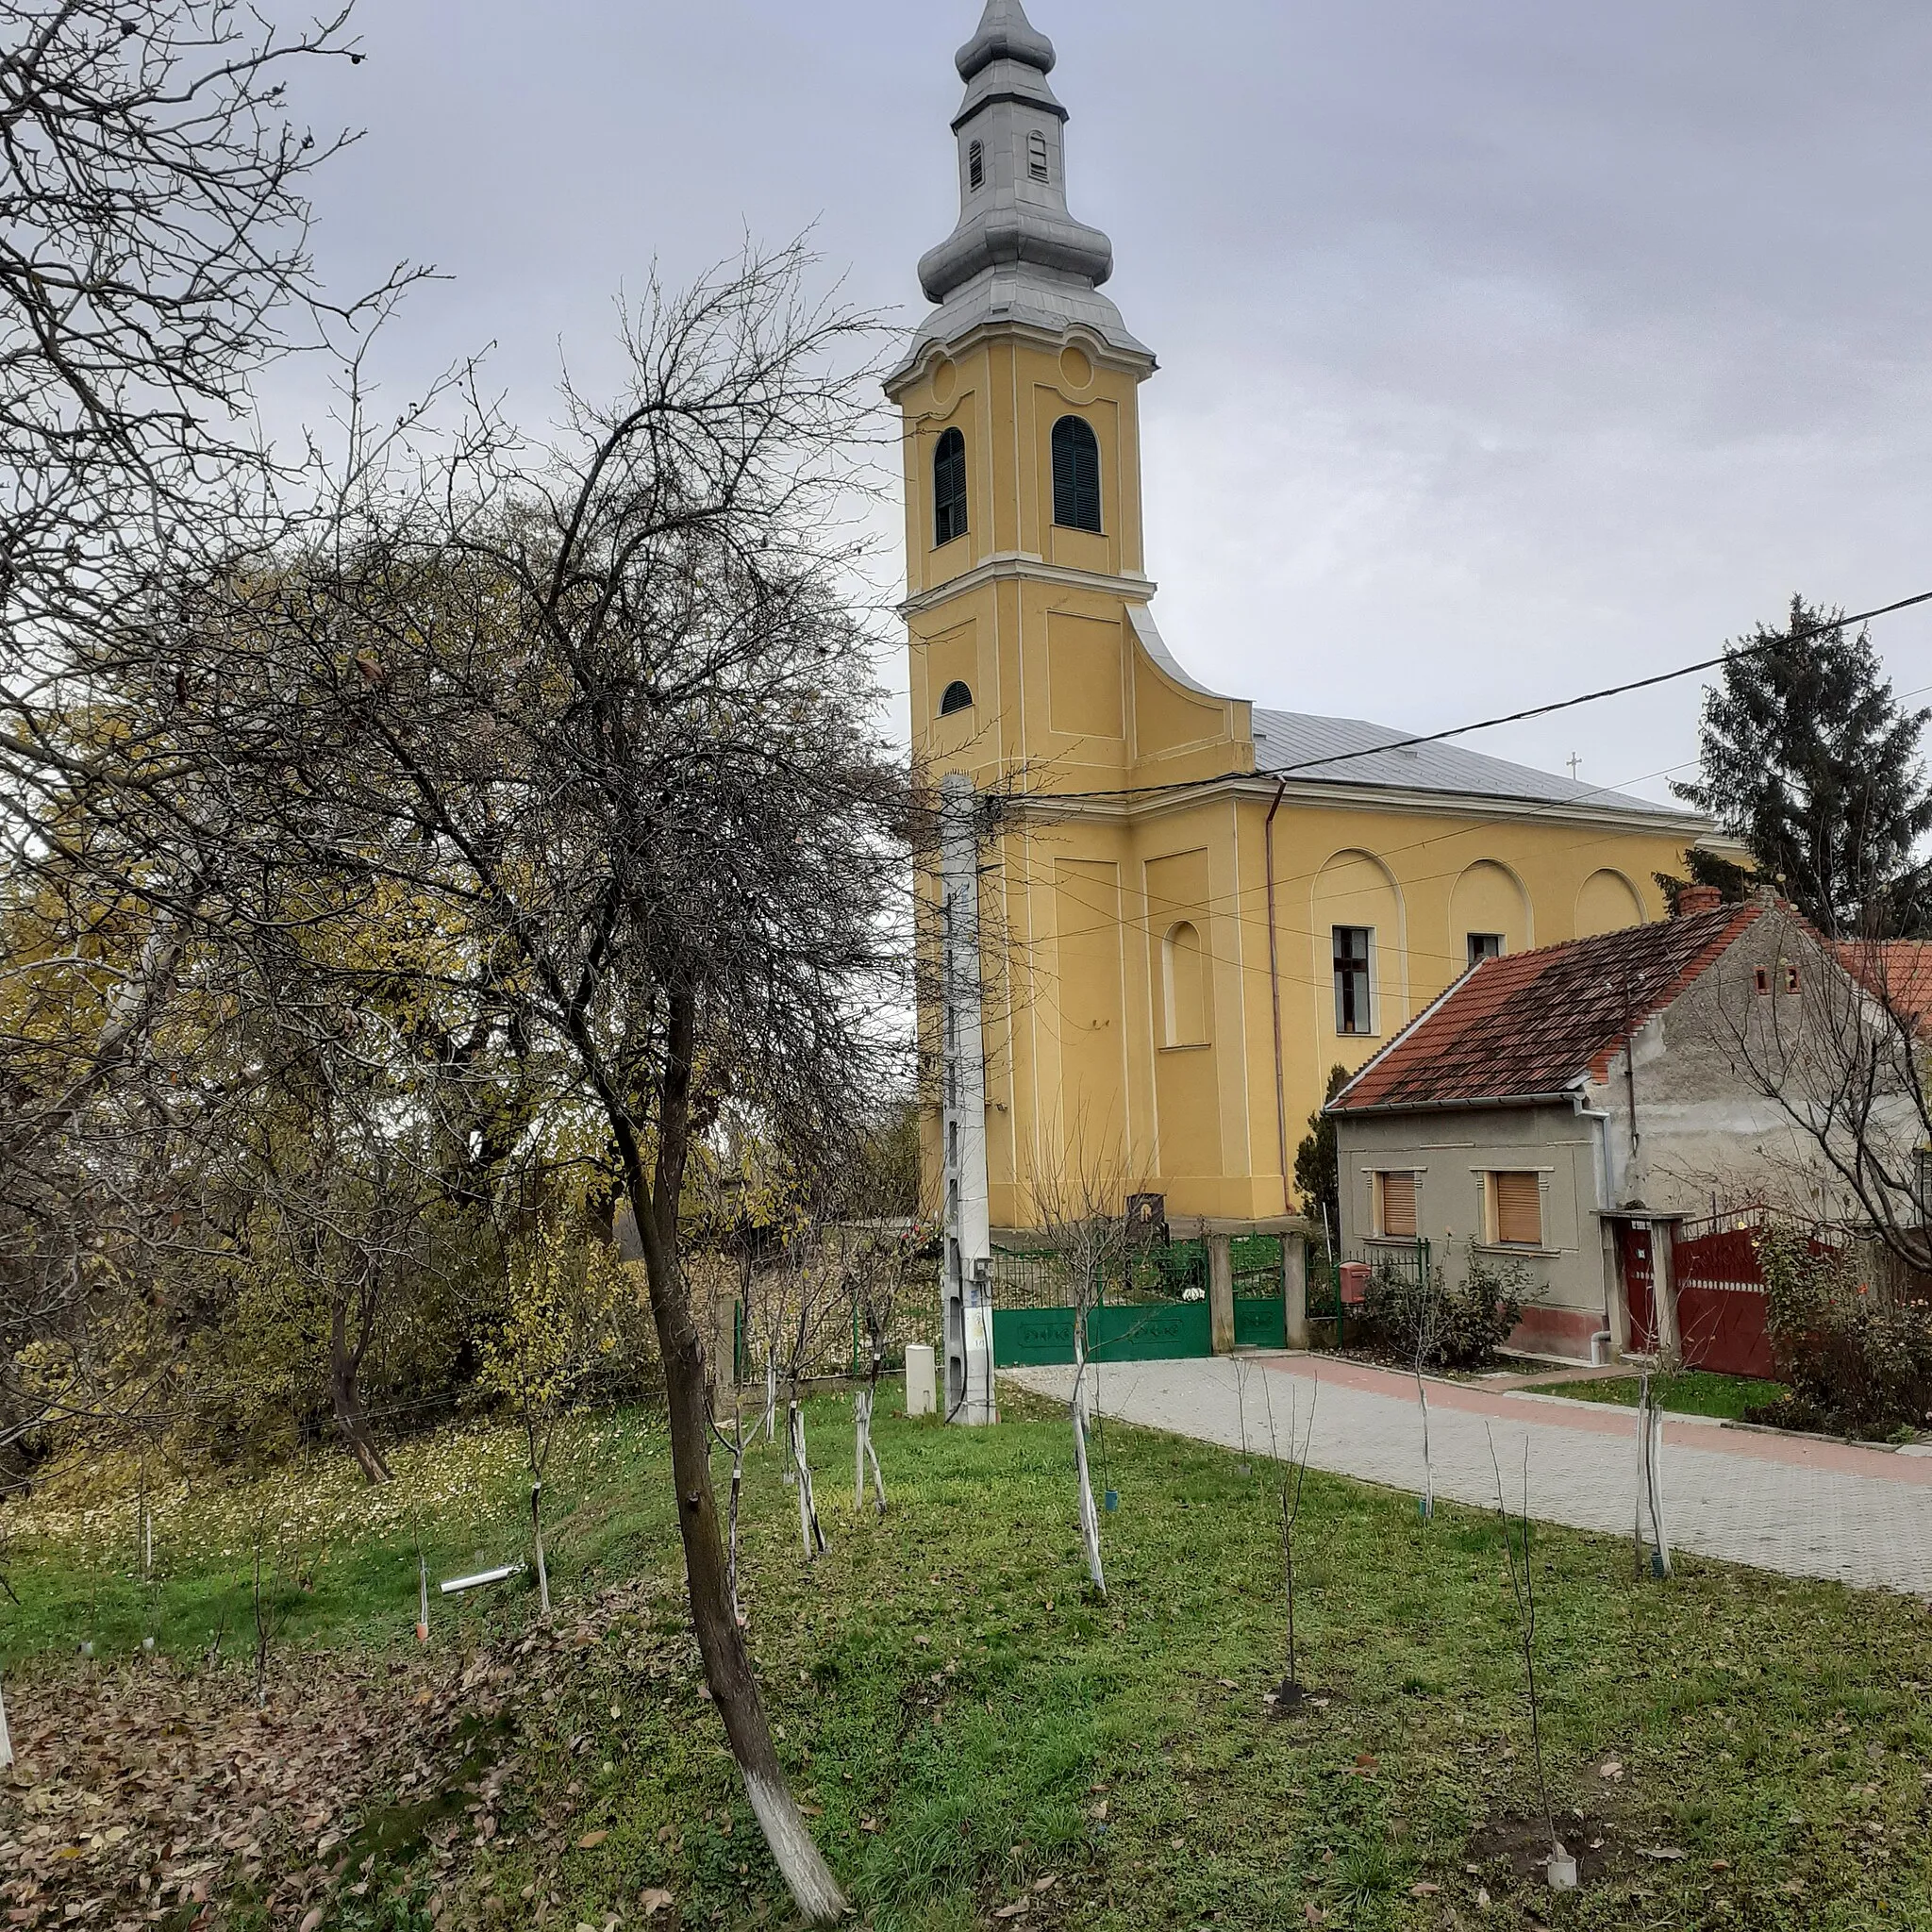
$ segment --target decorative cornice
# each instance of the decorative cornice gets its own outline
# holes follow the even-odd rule
[[[920,335],[901,364],[889,375],[883,385],[889,398],[895,401],[939,359],[959,359],[980,342],[991,339],[1017,339],[1055,352],[1074,342],[1088,352],[1096,364],[1143,380],[1159,366],[1156,355],[1142,344],[1126,347],[1106,335],[1098,325],[1082,320],[1053,326],[1008,315],[979,316],[955,336]],[[928,413],[940,417],[949,412],[936,410]]]
[[[908,619],[992,583],[1004,581],[1034,581],[1117,596],[1129,603],[1143,604],[1154,598],[1158,587],[1152,579],[1091,572],[1056,564],[1021,553],[998,553],[941,585],[908,597],[897,607],[900,616]]]
[[[1291,778],[1281,792],[1284,802],[1308,807],[1385,812],[1401,816],[1455,814],[1483,821],[1519,823],[1528,820],[1654,835],[1699,843],[1716,828],[1709,821],[1658,808],[1654,811],[1434,791],[1413,791]],[[1133,788],[1137,795],[1085,798],[1044,791],[1017,794],[1011,804],[1039,814],[1118,821],[1168,814],[1228,796],[1272,802],[1283,781],[1264,772],[1204,780],[1175,779],[1172,788]]]

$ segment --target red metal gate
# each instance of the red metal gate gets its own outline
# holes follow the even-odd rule
[[[1679,1341],[1685,1367],[1763,1379],[1776,1378],[1767,1329],[1767,1301],[1753,1234],[1765,1217],[1753,1213],[1686,1224],[1677,1234],[1669,1256],[1675,1285]],[[1634,1354],[1655,1353],[1661,1345],[1657,1312],[1658,1241],[1669,1237],[1649,1226],[1624,1223],[1618,1225],[1618,1243],[1629,1319],[1629,1348]]]
[[[1679,1331],[1684,1361],[1688,1367],[1760,1379],[1776,1378],[1767,1324],[1767,1297],[1751,1224],[1691,1224],[1679,1235],[1673,1251]]]

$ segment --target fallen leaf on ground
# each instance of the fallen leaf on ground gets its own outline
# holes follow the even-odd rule
[[[1600,1767],[1599,1776],[1607,1780],[1614,1781],[1621,1780],[1624,1774],[1624,1766],[1618,1760],[1610,1760]]]
[[[1030,1908],[1030,1900],[1024,1898],[995,1910],[993,1916],[996,1920],[1008,1921],[1024,1916]]]
[[[1239,1686],[1236,1680],[1224,1677],[1218,1680],[1223,1687],[1231,1690],[1238,1690]]]
[[[1641,1856],[1659,1861],[1680,1861],[1685,1859],[1689,1855],[1681,1849],[1673,1847],[1659,1847],[1657,1848],[1640,1848]]]
[[[670,1890],[658,1888],[648,1888],[641,1892],[639,1902],[645,1919],[654,1918],[658,1912],[671,1909],[675,1904],[674,1895]]]
[[[577,1841],[577,1848],[584,1850],[595,1849],[606,1841],[609,1836],[608,1830],[599,1829],[583,1835]]]
[[[1047,1874],[1035,1882],[1033,1889],[1036,1893],[1043,1893],[1053,1889],[1058,1884],[1058,1874]]]
[[[1441,1889],[1437,1884],[1425,1881],[1418,1883],[1411,1887],[1410,1895],[1419,1899],[1437,1895]]]

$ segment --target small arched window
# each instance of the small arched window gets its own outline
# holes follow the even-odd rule
[[[1184,920],[1171,927],[1162,943],[1165,1047],[1201,1046],[1208,1042],[1206,958],[1197,926]]]
[[[1067,416],[1057,423],[1052,435],[1055,525],[1064,527],[1099,533],[1103,531],[1099,445],[1091,426],[1080,416]]]
[[[984,186],[985,176],[984,146],[980,141],[974,140],[968,146],[968,170],[970,190],[976,192]]]
[[[947,686],[941,697],[939,715],[942,718],[952,716],[973,708],[974,700],[970,687],[962,681],[956,680]]]
[[[967,533],[967,466],[965,440],[958,428],[948,428],[938,441],[934,466],[935,547],[941,547]]]
[[[1043,182],[1050,181],[1049,153],[1046,138],[1043,132],[1036,130],[1029,136],[1029,171],[1033,179]]]

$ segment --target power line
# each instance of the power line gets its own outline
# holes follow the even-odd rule
[[[1433,733],[1414,736],[1262,770],[1251,774],[1257,779],[1283,778],[1356,759],[1437,744],[1473,733],[1538,719],[1594,703],[1652,689],[1788,645],[1796,644],[1932,602],[1932,590],[1873,609],[1836,618],[1806,629],[1768,637],[1728,649],[1720,655],[1649,676]],[[1108,800],[1158,793],[1179,794],[1225,783],[1232,774],[1207,778],[1093,791],[1026,794],[1043,800]]]

